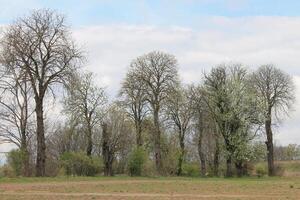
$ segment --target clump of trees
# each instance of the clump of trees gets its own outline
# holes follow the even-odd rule
[[[201,174],[201,176],[240,176],[249,174],[248,165],[252,162],[267,159],[269,176],[275,175],[273,136],[272,128],[290,109],[294,99],[294,85],[289,75],[272,65],[263,65],[253,72],[249,71],[241,64],[222,64],[214,67],[208,72],[199,75],[199,83],[192,85],[186,85],[180,82],[177,60],[174,55],[159,51],[154,51],[140,56],[132,61],[122,83],[118,97],[113,101],[108,99],[105,89],[96,84],[93,74],[82,69],[84,57],[72,38],[64,17],[50,10],[37,10],[28,16],[17,20],[7,27],[1,42],[0,64],[1,63],[0,133],[1,141],[13,143],[19,148],[8,155],[17,175],[28,176],[34,174],[38,176],[57,175],[62,167],[67,175],[94,175],[102,173],[106,176],[125,173],[132,175],[172,175]],[[63,118],[60,123],[51,124],[51,116],[58,114],[49,112],[46,116],[45,107],[49,107],[49,100],[60,99],[55,103],[62,105],[61,114]],[[289,159],[298,159],[299,155],[294,153],[298,147],[290,146],[284,152]],[[263,144],[256,142],[266,135],[267,141]],[[31,170],[34,164],[36,169]]]

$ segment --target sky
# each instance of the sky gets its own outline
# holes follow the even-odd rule
[[[209,71],[212,67],[225,62],[239,62],[247,66],[250,72],[254,70],[260,65],[272,63],[292,76],[296,87],[296,101],[290,113],[275,130],[275,143],[283,145],[294,143],[300,144],[300,33],[300,1],[296,0],[169,0],[60,0],[0,0],[0,26],[3,27],[17,18],[28,14],[32,9],[49,8],[61,13],[67,17],[67,22],[71,29],[76,42],[85,52],[88,61],[84,67],[88,70],[95,73],[97,84],[106,88],[108,94],[112,97],[116,96],[131,60],[150,51],[157,50],[164,51],[175,55],[178,60],[180,76],[184,83],[201,83],[203,72]],[[0,151],[5,151],[8,147],[0,144]]]

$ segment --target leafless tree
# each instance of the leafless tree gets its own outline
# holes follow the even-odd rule
[[[123,106],[124,105],[125,106],[129,116],[133,121],[135,126],[136,138],[136,145],[139,147],[143,145],[143,140],[142,136],[143,128],[143,122],[148,112],[148,108],[146,98],[145,83],[141,82],[138,80],[136,72],[134,70],[133,72],[134,68],[133,66],[129,72],[127,72],[125,79],[122,84],[122,89],[121,87],[120,95],[123,99],[121,101]],[[134,61],[131,65],[135,65]]]
[[[79,123],[81,124],[84,129],[86,140],[87,145],[86,150],[87,155],[91,156],[93,148],[93,133],[96,126],[99,125],[103,117],[103,108],[106,102],[106,97],[103,89],[95,85],[93,81],[93,77],[92,73],[86,73],[80,74],[78,73],[72,77],[67,87],[67,95],[64,102],[65,107],[64,111]]]
[[[0,137],[3,142],[13,143],[21,150],[22,156],[22,176],[30,176],[29,161],[29,144],[32,134],[34,130],[33,123],[32,119],[34,111],[31,104],[33,99],[32,91],[28,85],[26,78],[26,74],[21,71],[14,68],[4,68],[1,75],[0,85],[1,89],[2,96],[0,100]]]
[[[126,112],[124,110],[114,103],[109,107],[105,118],[102,123],[102,153],[104,164],[104,176],[113,176],[113,162],[116,158],[116,153],[129,144],[132,139],[131,134],[131,127],[129,121],[128,121]]]
[[[263,116],[267,141],[265,142],[267,147],[268,169],[268,174],[271,176],[275,175],[274,168],[274,155],[273,142],[272,123],[274,123],[273,117],[275,116],[278,120],[280,115],[278,114],[286,113],[290,109],[295,97],[294,94],[294,87],[292,79],[289,75],[278,69],[272,65],[263,65],[253,74],[252,79],[252,84],[255,89],[257,93],[257,97],[261,107],[261,112]]]
[[[192,109],[194,110],[193,116],[193,120],[195,124],[196,130],[196,137],[197,141],[198,153],[200,159],[201,171],[201,175],[205,177],[206,171],[206,156],[204,152],[203,143],[203,138],[205,137],[205,133],[207,133],[209,120],[207,107],[205,103],[203,95],[205,94],[202,90],[201,86],[192,86],[189,88],[190,92],[190,96]]]
[[[54,93],[53,86],[57,83],[61,83],[64,79],[77,65],[80,57],[80,53],[72,41],[68,27],[66,26],[64,17],[50,10],[36,10],[38,11],[33,11],[31,15],[18,19],[8,27],[2,40],[2,49],[6,65],[21,69],[25,72],[34,94],[36,117],[37,154],[36,167],[36,176],[45,176],[45,148],[46,150],[45,141],[44,114],[43,105],[45,95],[50,91]],[[10,64],[15,62],[15,65]]]
[[[178,160],[178,165],[176,174],[178,175],[178,176],[182,174],[182,166],[185,154],[185,144],[186,134],[188,133],[188,129],[190,126],[191,120],[195,111],[192,108],[191,102],[191,98],[189,98],[188,90],[184,88],[179,87],[179,88],[174,89],[174,91],[168,95],[166,106],[167,107],[166,109],[167,115],[171,120],[173,125],[175,125],[177,132],[178,130],[178,135],[180,150],[180,154]]]
[[[154,145],[155,161],[157,170],[160,174],[162,171],[161,144],[161,140],[160,117],[159,117],[162,106],[164,106],[166,100],[171,91],[178,86],[178,82],[177,62],[176,58],[172,55],[158,51],[154,51],[140,57],[133,61],[131,66],[132,70],[136,72],[137,77],[139,81],[145,84],[146,100],[150,105],[153,116],[154,125],[155,129],[154,133]]]

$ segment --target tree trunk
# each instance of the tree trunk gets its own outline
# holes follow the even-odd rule
[[[143,144],[142,139],[142,127],[141,122],[136,122],[135,129],[136,127],[136,143],[137,147],[142,147]]]
[[[36,131],[37,137],[37,149],[36,168],[36,176],[45,176],[45,171],[46,153],[46,149],[45,140],[44,127],[43,108],[43,99],[41,98],[36,98],[36,111],[37,129],[37,133]]]
[[[113,173],[113,166],[112,168],[113,164],[113,156],[109,153],[108,152],[107,157],[104,163],[105,167],[104,165],[104,176],[111,176],[115,175]]]
[[[29,152],[28,152],[26,143],[24,144],[23,138],[22,140],[21,145],[21,149],[20,147],[22,154],[22,176],[26,177],[30,176],[29,158]]]
[[[180,176],[182,173],[182,167],[184,156],[185,151],[184,136],[183,138],[180,132],[180,151],[181,149],[180,154],[178,160],[177,173],[176,171],[177,176]]]
[[[268,169],[268,174],[269,176],[273,176],[275,175],[274,170],[274,161],[273,138],[271,126],[271,118],[269,115],[269,120],[268,118],[265,122],[265,128],[267,137],[267,141],[265,142],[267,147],[267,151]]]
[[[218,137],[216,135],[215,147],[214,162],[214,174],[215,176],[219,176],[219,158],[220,150]]]
[[[92,129],[90,125],[91,124],[88,124],[87,131],[87,151],[86,149],[87,156],[91,156],[93,147],[92,134]]]
[[[27,118],[26,120],[21,122],[21,144],[20,149],[22,153],[22,176],[28,177],[29,176],[30,176],[29,159],[29,155],[27,143],[26,129],[27,123]],[[21,118],[24,119],[24,118],[23,114]]]
[[[202,150],[202,134],[200,134],[198,138],[198,152],[200,160],[201,176],[204,176],[202,177],[206,176],[206,162],[205,155]]]
[[[109,135],[107,128],[107,124],[104,123],[102,126],[102,153],[104,165],[104,175],[107,176],[113,176],[113,171],[112,167],[113,161],[113,156],[109,146]]]
[[[235,163],[236,168],[237,172],[237,176],[239,177],[242,177],[244,172],[243,165],[243,163],[238,161],[238,162]]]
[[[154,109],[154,122],[155,130],[154,143],[155,161],[157,171],[160,175],[162,173],[162,169],[161,152],[161,146],[160,141],[161,137],[159,121],[159,111],[158,109]]]
[[[203,135],[204,125],[203,116],[202,112],[199,113],[198,130],[198,153],[200,160],[201,176],[203,176],[203,178],[206,174],[206,160],[204,152],[203,154],[202,143]]]
[[[232,177],[233,176],[232,167],[232,159],[230,155],[229,155],[226,161],[226,168],[227,166],[226,171],[226,175],[224,176],[228,177]]]

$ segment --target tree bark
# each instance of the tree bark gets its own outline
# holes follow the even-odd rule
[[[180,176],[182,173],[182,167],[185,151],[184,137],[181,134],[181,130],[180,131],[180,135],[181,135],[180,140],[180,154],[178,160],[177,173],[176,171],[177,176]]]
[[[241,162],[236,162],[235,164],[237,172],[237,176],[240,177],[242,177],[244,172],[243,167],[243,163]]]
[[[227,159],[226,160],[226,168],[227,166],[226,171],[226,175],[224,176],[228,177],[232,177],[233,176],[232,167],[232,159],[230,155],[229,155]]]
[[[204,176],[202,177],[206,176],[206,162],[205,155],[202,150],[202,134],[199,134],[198,141],[198,152],[200,160],[201,176]]]
[[[273,140],[273,136],[271,126],[271,115],[269,115],[267,120],[265,122],[265,129],[267,137],[266,145],[267,147],[267,151],[268,169],[268,174],[269,176],[273,176],[275,175],[274,168],[274,159]]]
[[[161,135],[159,121],[159,111],[158,109],[154,109],[154,113],[153,111],[154,117],[155,134],[154,143],[155,161],[157,171],[160,175],[162,173],[162,169],[161,152],[161,147],[160,140]]]
[[[21,121],[21,144],[20,148],[23,156],[22,157],[22,175],[26,177],[30,176],[29,159],[28,145],[26,132],[27,130],[27,113],[25,114],[26,118],[25,120]],[[24,113],[22,110],[21,119],[24,119]],[[27,103],[26,105],[26,110],[27,108]]]
[[[216,135],[215,147],[214,162],[214,174],[215,176],[219,176],[219,158],[220,150],[218,137]]]
[[[198,153],[200,161],[201,175],[202,176],[204,177],[206,174],[206,160],[204,152],[203,154],[202,143],[203,135],[204,125],[203,116],[202,112],[199,113],[198,130]]]
[[[44,132],[44,127],[43,108],[43,99],[41,98],[36,98],[36,111],[37,129],[37,150],[36,169],[36,176],[45,176],[45,171],[46,153],[45,137]]]
[[[107,124],[103,124],[102,127],[103,130],[102,135],[102,153],[104,164],[104,175],[107,176],[113,176],[113,171],[112,167],[113,161],[113,156],[111,151],[110,150],[108,138],[109,137],[108,135]]]
[[[87,151],[86,149],[87,156],[91,156],[93,147],[92,134],[92,129],[89,123],[88,122],[87,133],[88,131],[87,136]]]
[[[26,137],[22,136],[21,145],[21,149],[20,147],[22,154],[22,176],[26,177],[30,176],[29,159],[29,153],[27,147]],[[23,133],[21,134],[23,135]]]
[[[141,122],[136,122],[135,125],[136,123],[135,127],[136,125],[135,129],[136,127],[136,143],[137,147],[142,147],[143,143],[142,138],[142,127]]]

